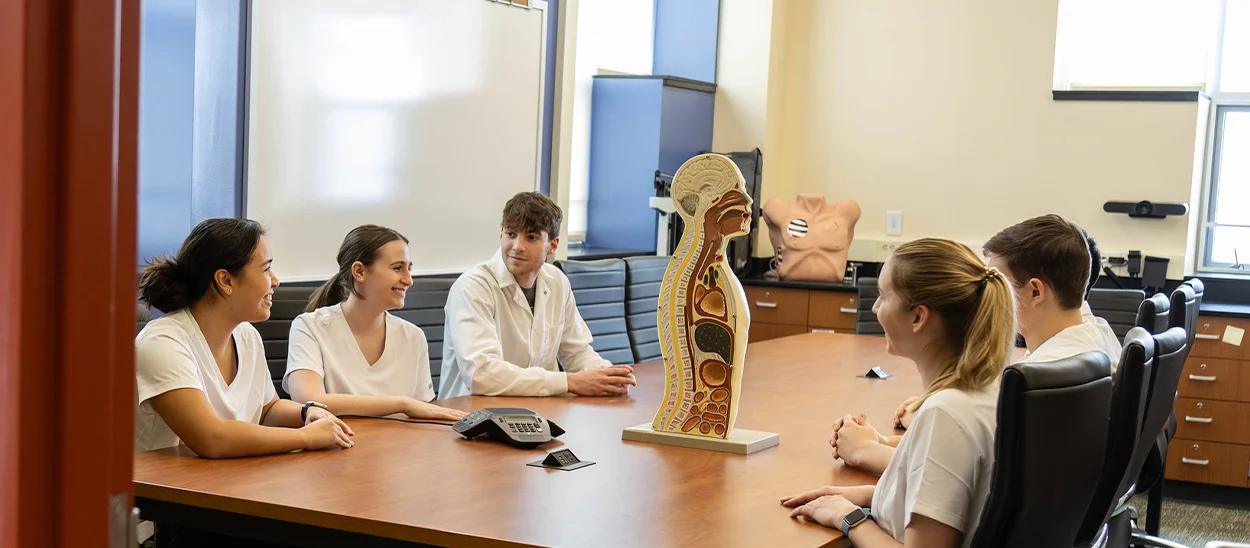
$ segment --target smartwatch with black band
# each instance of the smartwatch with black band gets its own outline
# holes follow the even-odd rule
[[[317,407],[323,409],[328,410],[328,406],[324,404],[311,400],[306,402],[303,406],[301,410],[301,421],[306,423],[307,419],[307,412],[310,407]]]
[[[873,518],[870,509],[857,508],[843,518],[841,526],[841,530],[844,535],[849,537],[849,533],[850,529],[854,528]]]

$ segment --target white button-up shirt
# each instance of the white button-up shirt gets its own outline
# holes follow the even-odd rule
[[[566,374],[559,370],[558,359],[566,371],[572,373],[611,365],[591,348],[592,337],[588,327],[576,309],[570,284],[566,276],[554,265],[544,263],[537,279],[533,312],[519,286],[506,267],[501,253],[497,252],[494,257],[462,274],[451,288],[445,310],[446,314],[442,368],[439,397],[446,398],[468,395],[545,396],[565,394],[568,390]]]

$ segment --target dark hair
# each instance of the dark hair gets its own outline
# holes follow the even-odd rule
[[[205,296],[210,287],[222,294],[214,280],[215,272],[224,270],[237,277],[248,264],[265,230],[258,222],[246,219],[218,218],[203,221],[192,229],[173,259],[166,255],[150,260],[140,275],[139,288],[140,300],[165,313],[187,308]]]
[[[406,245],[410,241],[395,230],[381,226],[369,224],[356,227],[347,234],[341,245],[337,255],[337,263],[339,267],[337,274],[314,292],[306,309],[309,313],[322,307],[340,303],[346,299],[349,292],[359,298],[360,294],[355,287],[351,268],[357,261],[369,267],[376,261],[380,248],[393,241],[402,240]]]
[[[1082,228],[1082,232],[1085,236],[1089,250],[1091,261],[1090,276],[1086,286],[1086,290],[1084,296],[1087,301],[1089,293],[1096,285],[1101,276],[1102,256],[1095,240]]]
[[[1057,215],[1051,214],[1029,219],[1002,230],[985,244],[983,250],[986,255],[1002,256],[1017,285],[1022,285],[1030,279],[1036,278],[1044,282],[1055,295],[1057,303],[1064,309],[1078,308],[1083,301],[1092,266],[1090,252],[1086,237],[1081,228]]]
[[[545,232],[550,240],[558,237],[563,217],[563,213],[557,204],[549,197],[539,192],[522,192],[513,196],[505,205],[500,228],[507,230],[534,232]]]

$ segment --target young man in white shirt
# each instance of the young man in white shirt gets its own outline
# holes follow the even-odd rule
[[[1078,225],[1052,214],[1027,220],[1002,230],[984,245],[983,252],[988,259],[988,266],[996,268],[1004,274],[1015,294],[1018,332],[1024,337],[1028,352],[1016,362],[1050,362],[1090,351],[1102,351],[1108,355],[1114,371],[1121,354],[1120,343],[1104,322],[1090,314],[1088,318],[1083,315],[1084,300],[1090,286],[1089,279],[1095,267],[1086,234]],[[883,436],[867,424],[867,416],[861,415],[852,421],[836,420],[830,442],[834,456],[859,469],[878,474],[884,470],[901,438],[897,436]],[[909,411],[913,398],[903,402],[895,414],[895,427],[909,428],[914,415]]]
[[[637,384],[630,366],[612,365],[591,349],[592,335],[576,308],[569,281],[559,269],[545,262],[558,246],[562,211],[549,197],[537,192],[522,192],[506,203],[501,224],[501,249],[491,258],[461,275],[451,289],[445,309],[446,315],[440,399],[466,395],[513,396],[546,396],[572,394],[583,396],[619,396],[628,394],[629,387]]]

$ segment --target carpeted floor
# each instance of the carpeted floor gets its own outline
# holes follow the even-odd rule
[[[1194,548],[1202,548],[1207,542],[1218,541],[1250,543],[1250,509],[1205,504],[1175,499],[1165,498],[1163,508],[1160,536],[1165,539]],[[1146,502],[1146,496],[1138,496],[1131,501],[1144,521]],[[1250,504],[1249,494],[1246,503]]]

